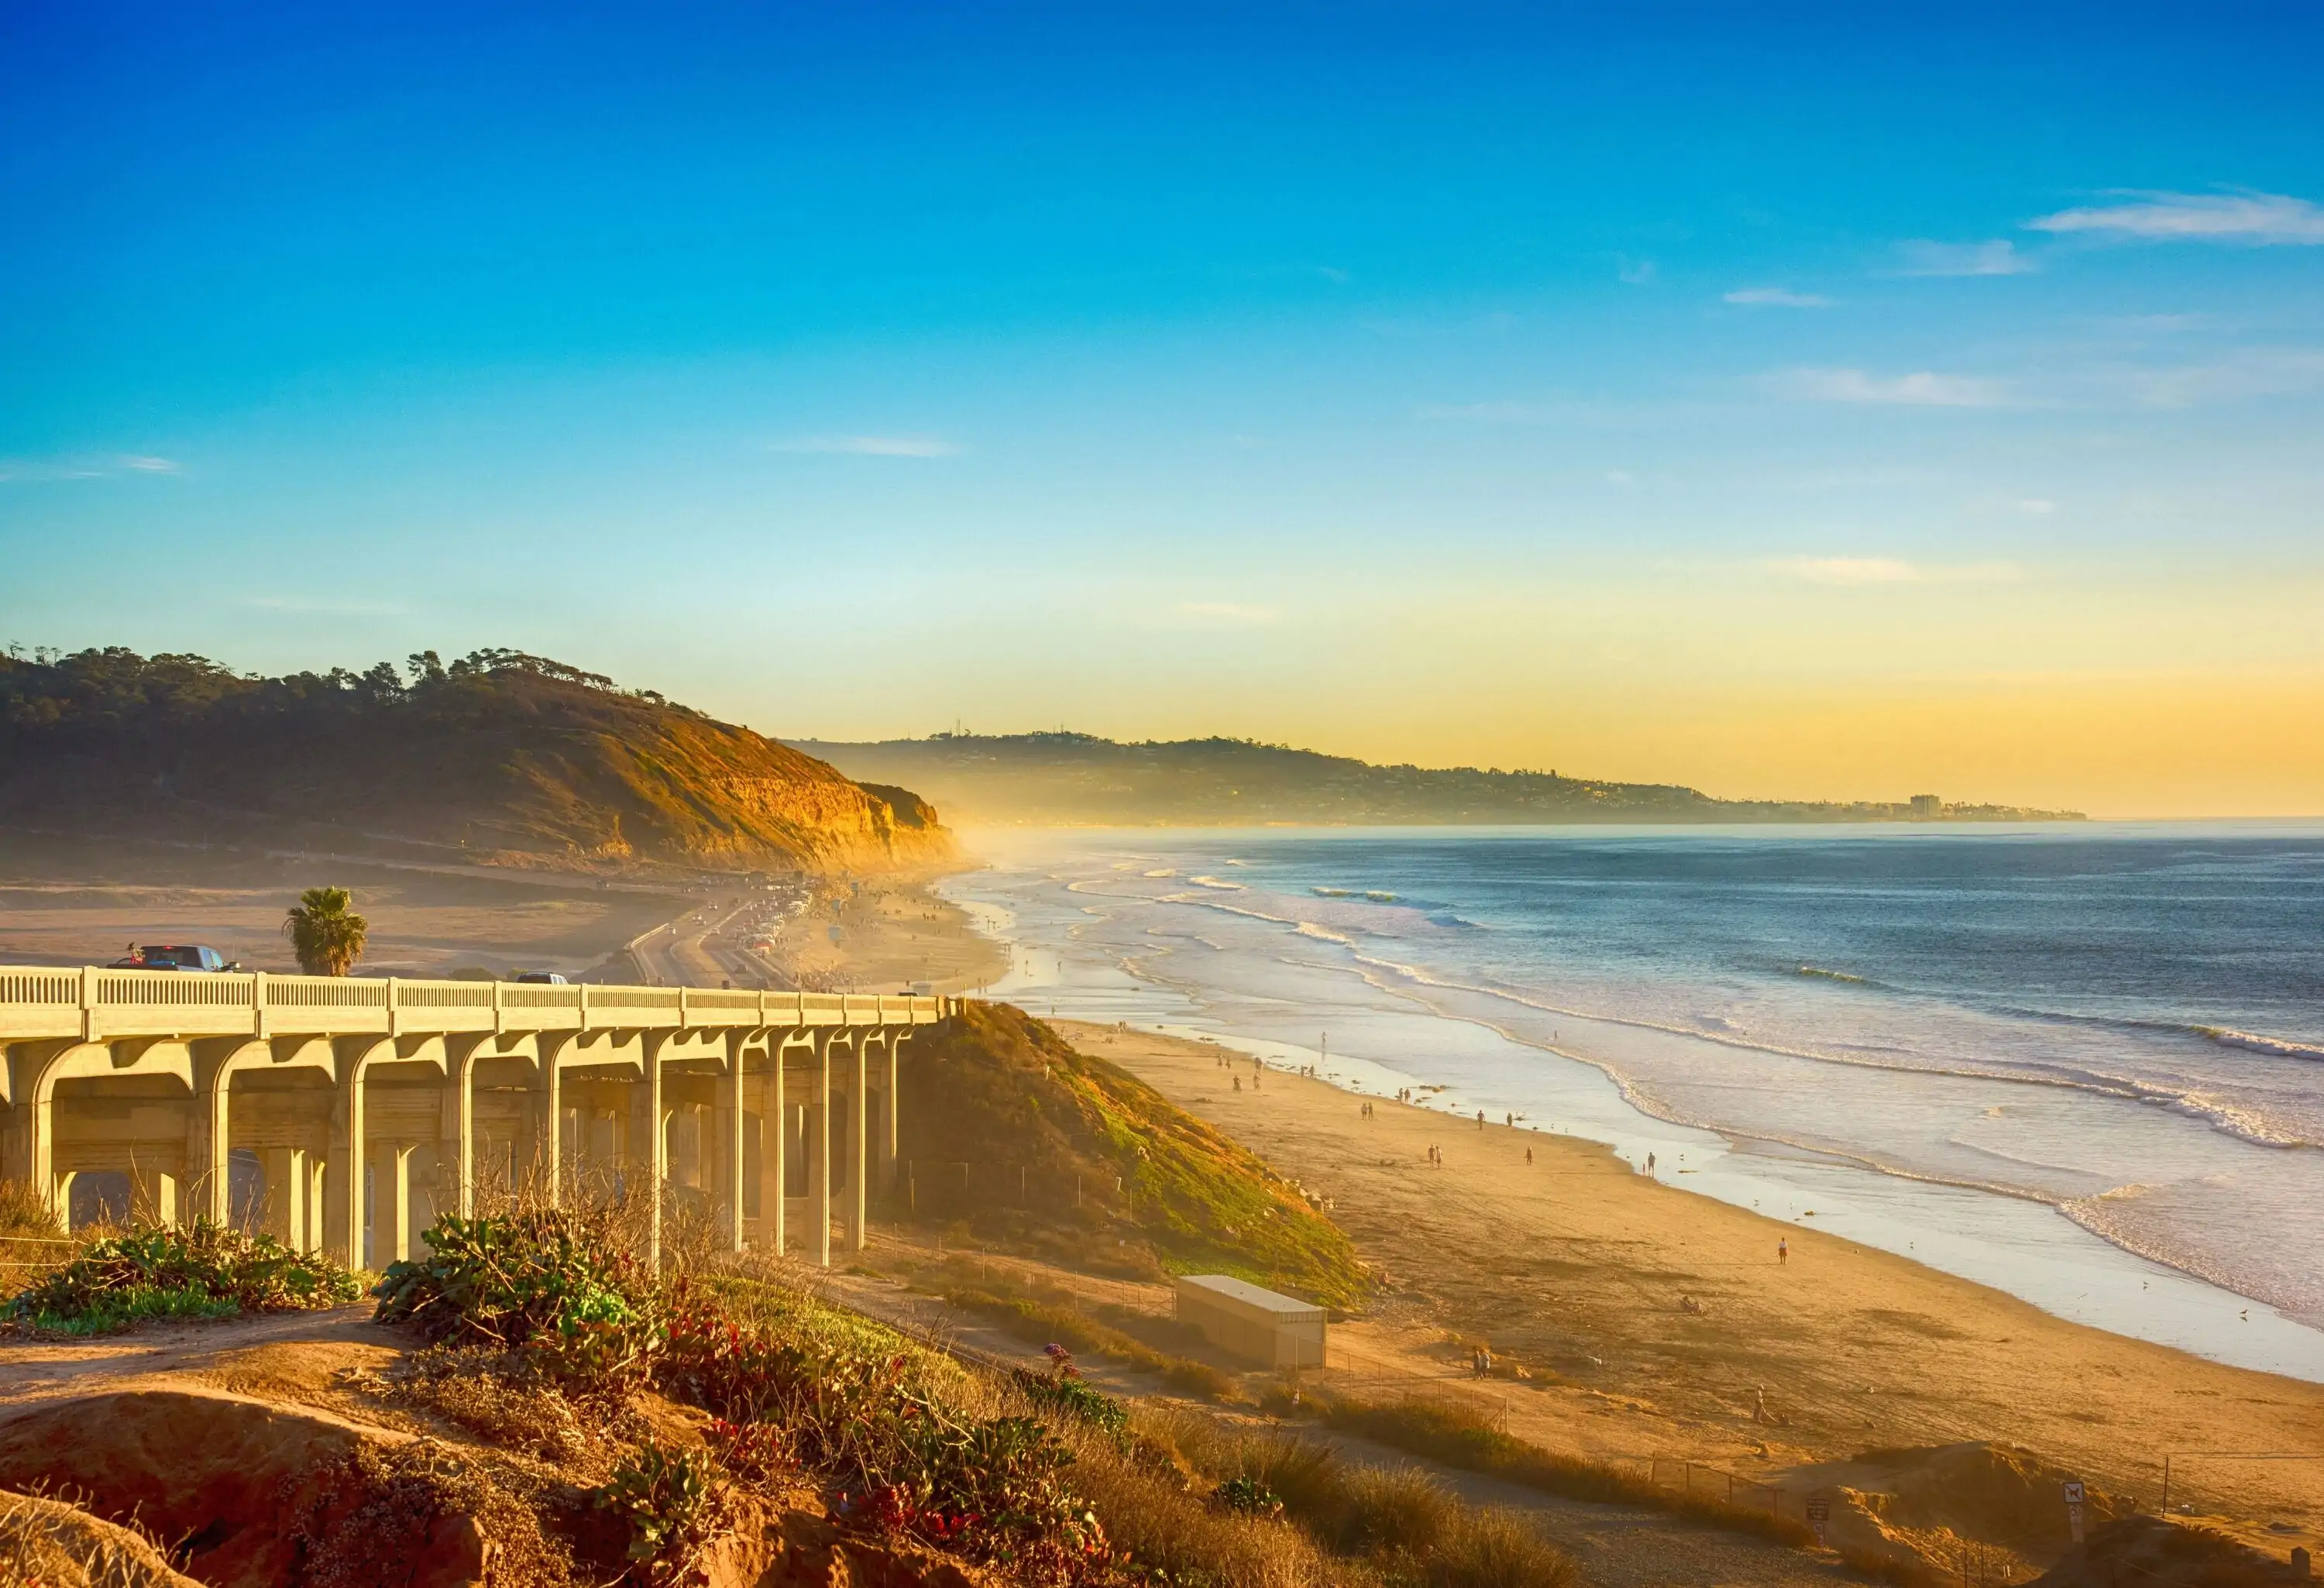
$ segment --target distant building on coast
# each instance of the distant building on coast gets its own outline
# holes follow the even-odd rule
[[[1909,815],[1915,819],[1932,819],[1940,817],[1944,814],[1943,803],[1939,796],[1934,794],[1914,794],[1909,799]]]

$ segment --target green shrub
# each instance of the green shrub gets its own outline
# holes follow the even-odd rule
[[[354,1276],[321,1254],[294,1252],[273,1238],[202,1219],[184,1227],[149,1227],[95,1242],[57,1269],[27,1287],[8,1303],[11,1318],[35,1328],[77,1334],[98,1333],[145,1318],[217,1318],[245,1312],[276,1312],[327,1306],[355,1300],[361,1290]]]
[[[708,1458],[694,1453],[667,1448],[649,1436],[615,1471],[608,1483],[590,1492],[595,1506],[622,1517],[628,1528],[626,1581],[664,1584],[687,1578],[715,1513],[713,1485]]]
[[[1126,1445],[1129,1416],[1126,1407],[1098,1390],[1070,1369],[1049,1376],[1016,1369],[1012,1377],[1036,1408],[1068,1417],[1093,1426],[1121,1445]]]
[[[540,1370],[558,1381],[576,1386],[610,1386],[641,1374],[658,1341],[650,1288],[604,1229],[587,1214],[542,1208],[496,1217],[441,1216],[427,1233],[428,1256],[392,1264],[375,1288],[377,1321],[413,1323],[433,1343],[521,1351]]]
[[[721,1418],[713,1438],[742,1466],[792,1464],[824,1488],[843,1521],[904,1535],[1008,1569],[1025,1582],[1075,1582],[1108,1561],[1104,1532],[1065,1477],[1074,1453],[1035,1417],[964,1415],[933,1391],[931,1362],[862,1322],[844,1327],[801,1297],[779,1305],[761,1294],[747,1323],[703,1287],[681,1282],[667,1297],[653,1380],[663,1393]],[[752,1433],[760,1426],[779,1430],[779,1441]]]
[[[1267,1517],[1279,1516],[1285,1509],[1283,1500],[1258,1478],[1246,1474],[1239,1474],[1220,1483],[1212,1491],[1211,1500],[1223,1510],[1235,1514]]]

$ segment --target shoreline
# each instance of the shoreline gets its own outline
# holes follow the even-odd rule
[[[1602,1142],[1359,1094],[1324,1079],[1269,1066],[1253,1085],[1250,1060],[1221,1038],[1065,1020],[1057,1022],[1077,1047],[1120,1065],[1323,1196],[1386,1284],[1366,1313],[1334,1327],[1333,1346],[1359,1364],[1445,1364],[1469,1343],[1489,1343],[1508,1373],[1492,1383],[1511,1432],[1548,1448],[1597,1459],[1682,1458],[1796,1487],[1849,1482],[1852,1459],[1868,1448],[1932,1448],[1978,1439],[2013,1446],[2153,1507],[2166,1453],[2324,1449],[2324,1384],[2243,1368],[2058,1316],[2006,1291],[1824,1229],[1737,1206],[1646,1172]],[[2324,1527],[2324,1463],[2214,1463],[2176,1471],[2172,1496],[2277,1552]]]
[[[2116,1242],[2051,1201],[1894,1172],[1864,1160],[1665,1119],[1640,1104],[1606,1061],[1514,1035],[1491,1020],[1401,994],[1414,1018],[1471,1033],[1443,1038],[1434,1063],[1394,1067],[1320,1052],[1317,1044],[1236,1031],[1208,1011],[1201,989],[1062,955],[1056,946],[1028,941],[1009,906],[971,896],[977,872],[946,878],[947,894],[987,933],[1010,945],[1010,974],[991,985],[990,995],[1022,1003],[1030,1012],[1135,1025],[1216,1040],[1295,1067],[1322,1062],[1333,1078],[1377,1097],[1407,1085],[1441,1088],[1435,1095],[1466,1114],[1483,1105],[1495,1121],[1512,1112],[1527,1123],[1552,1122],[1557,1133],[1603,1144],[1639,1165],[1654,1153],[1673,1186],[1738,1209],[1783,1212],[1795,1227],[1812,1225],[1973,1283],[1994,1287],[2067,1322],[2203,1356],[2238,1368],[2324,1383],[2324,1333],[2252,1298]],[[1509,1048],[1549,1063],[1508,1065]],[[1571,1015],[1578,1026],[1615,1022]]]

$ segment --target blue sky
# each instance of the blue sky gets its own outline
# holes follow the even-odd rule
[[[899,7],[313,13],[16,5],[0,33],[0,641],[193,650],[267,670],[504,643],[558,655],[786,735],[1072,725],[1129,736],[1223,731],[1365,754],[1676,779],[1734,794],[1959,794],[2140,813],[2323,811],[2324,127],[2310,77],[2324,24],[2313,7]]]

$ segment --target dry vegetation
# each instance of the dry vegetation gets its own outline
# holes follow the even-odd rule
[[[1521,1519],[1465,1506],[1420,1473],[1350,1467],[1327,1446],[1166,1408],[1124,1407],[1083,1384],[1067,1362],[1046,1379],[985,1370],[949,1359],[807,1294],[784,1265],[748,1258],[709,1260],[650,1284],[607,1243],[618,1219],[533,1211],[437,1228],[431,1259],[397,1269],[383,1287],[383,1313],[406,1319],[438,1343],[365,1386],[385,1404],[454,1426],[495,1456],[458,1469],[533,1512],[530,1525],[504,1519],[496,1526],[523,1537],[552,1580],[615,1563],[637,1581],[680,1581],[733,1531],[772,1507],[813,1506],[847,1539],[963,1557],[1019,1582],[1084,1584],[1152,1581],[1273,1588],[1333,1583],[1506,1588],[1570,1581],[1571,1566]],[[475,1508],[439,1469],[433,1504]]]

